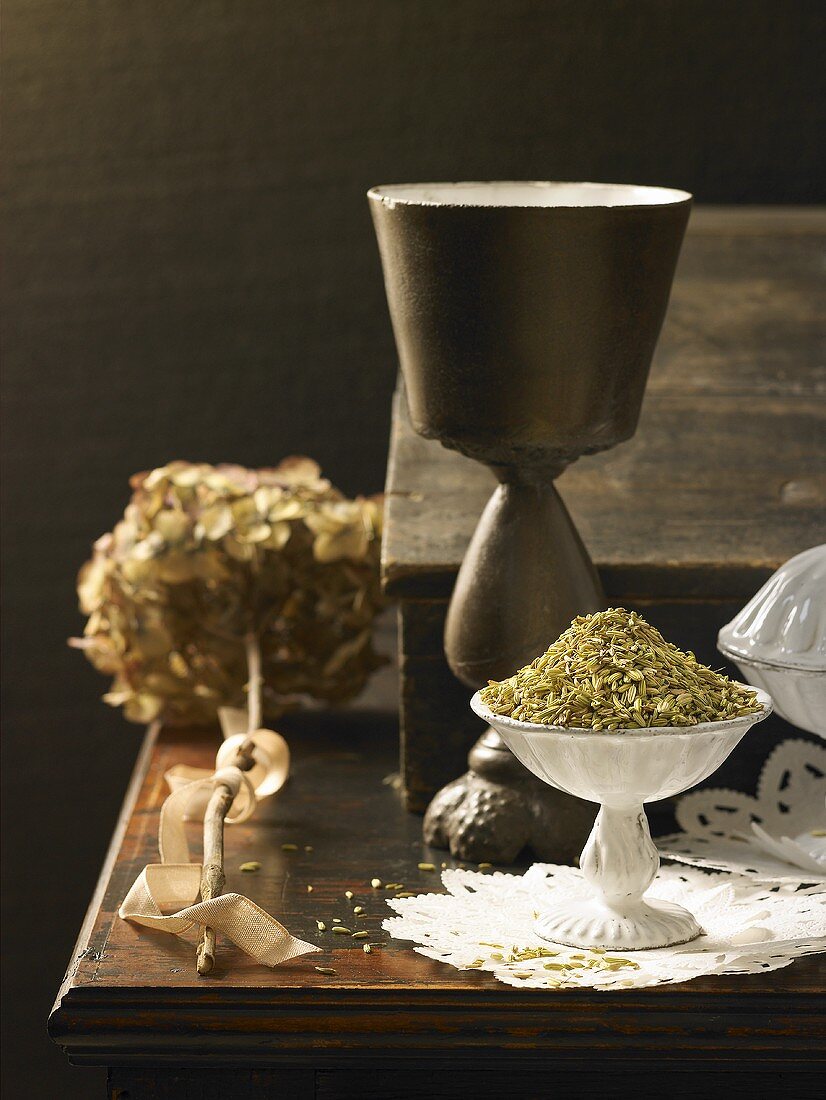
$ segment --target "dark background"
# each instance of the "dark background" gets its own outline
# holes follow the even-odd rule
[[[820,43],[825,29],[823,3],[698,0],[305,0],[7,0],[4,9],[5,261],[4,310],[4,760],[6,1096],[103,1096],[100,1074],[66,1068],[44,1035],[45,1021],[96,877],[141,733],[98,701],[105,684],[64,641],[81,628],[72,582],[93,538],[110,527],[124,506],[128,475],[176,457],[270,465],[289,452],[309,452],[347,492],[377,490],[383,481],[394,353],[364,191],[372,184],[414,180],[513,178],[593,179],[680,186],[714,203],[807,203],[824,199],[815,161],[823,133]]]

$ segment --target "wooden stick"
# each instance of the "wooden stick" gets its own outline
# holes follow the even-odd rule
[[[204,818],[204,849],[201,885],[201,899],[208,900],[220,896],[225,884],[224,861],[224,835],[225,819],[233,800],[230,789],[224,785],[218,785],[210,798]],[[250,770],[254,764],[252,735],[261,725],[263,678],[261,672],[261,655],[259,638],[254,631],[244,637],[248,671],[248,723],[247,738],[239,747],[229,765],[244,771]],[[197,971],[200,976],[208,974],[213,970],[215,959],[215,930],[205,925],[202,930],[197,952]]]
[[[216,787],[210,798],[204,818],[204,850],[201,883],[201,899],[206,901],[221,895],[225,884],[224,861],[224,833],[225,819],[233,800],[232,792],[228,786],[221,784]],[[212,971],[215,961],[215,930],[205,925],[202,930],[197,952],[197,971],[199,975],[207,975]],[[229,764],[243,771],[249,771],[254,765],[254,741],[247,739],[240,746]]]
[[[262,716],[262,702],[263,680],[261,669],[261,650],[258,636],[254,633],[250,633],[245,638],[245,645],[248,673],[247,698],[248,728],[247,733],[249,737],[261,726]]]

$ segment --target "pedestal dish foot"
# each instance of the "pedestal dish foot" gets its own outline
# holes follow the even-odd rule
[[[624,911],[612,910],[597,900],[571,902],[537,919],[535,928],[538,935],[549,941],[575,947],[631,951],[669,946],[687,942],[702,934],[702,928],[690,912],[677,904],[658,900],[643,902]]]

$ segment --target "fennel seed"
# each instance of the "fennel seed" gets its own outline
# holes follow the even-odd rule
[[[640,615],[619,607],[600,612],[575,618],[567,630],[539,657],[504,681],[491,681],[480,693],[483,702],[495,713],[525,722],[609,732],[626,728],[685,727],[704,722],[731,720],[762,710],[755,692],[698,662],[695,655],[670,643]]]

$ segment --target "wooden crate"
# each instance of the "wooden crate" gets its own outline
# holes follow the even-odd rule
[[[826,378],[819,345],[822,334],[822,262],[826,233],[826,209],[699,208],[692,216],[637,433],[631,441],[602,454],[580,459],[559,479],[558,486],[597,566],[610,603],[637,606],[672,639],[718,667],[724,665],[715,648],[717,631],[781,563],[801,550],[826,540]],[[385,591],[399,602],[401,686],[401,766],[407,807],[421,811],[438,788],[464,770],[467,751],[481,728],[467,707],[468,691],[450,674],[442,650],[442,628],[452,585],[473,528],[495,482],[487,468],[414,434],[401,390],[395,398],[387,487],[387,518],[383,557]],[[774,717],[751,734],[714,782],[752,783],[770,743],[797,733]]]

